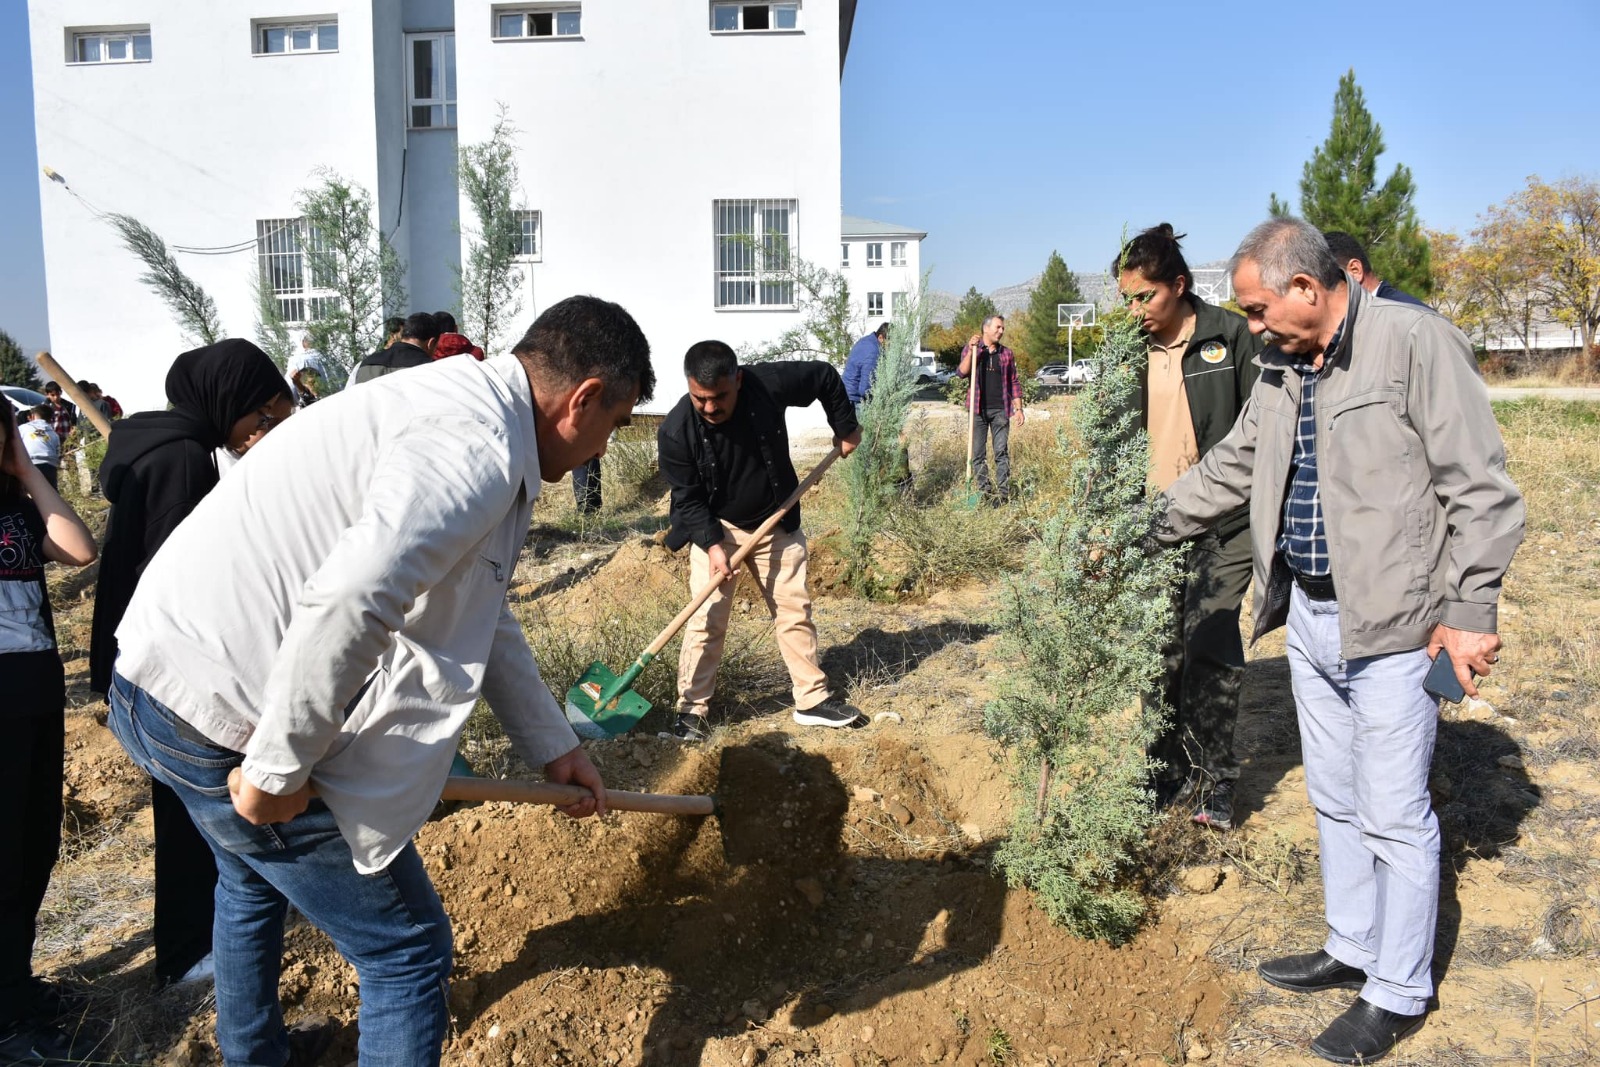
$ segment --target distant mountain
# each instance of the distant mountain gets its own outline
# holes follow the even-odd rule
[[[1102,313],[1114,307],[1117,300],[1116,285],[1107,273],[1074,273],[1077,283],[1087,302],[1093,302]],[[998,288],[987,294],[1002,315],[1010,316],[1027,308],[1032,293],[1042,276],[1042,272],[1023,282]],[[929,321],[948,326],[952,323],[961,299],[960,295],[938,290],[930,290],[925,297],[929,310]],[[1193,270],[1221,269],[1226,267],[1226,260],[1192,265]]]

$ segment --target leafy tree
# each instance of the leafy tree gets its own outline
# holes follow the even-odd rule
[[[1462,251],[1463,269],[1475,298],[1483,307],[1483,322],[1518,339],[1526,355],[1532,353],[1534,328],[1543,311],[1539,285],[1546,268],[1538,257],[1535,240],[1528,222],[1512,204],[1493,206],[1480,220],[1472,235],[1473,241]]]
[[[1158,504],[1146,494],[1148,451],[1145,434],[1133,428],[1135,368],[1143,359],[1146,343],[1130,317],[1110,317],[1096,359],[1097,376],[1074,403],[1071,416],[1080,446],[1058,433],[1058,452],[1071,471],[1071,497],[1046,520],[1022,574],[1007,585],[1002,608],[1003,639],[1018,665],[1004,676],[999,695],[986,710],[985,727],[1010,750],[1017,799],[1012,831],[995,856],[1011,885],[1031,888],[1050,917],[1083,935],[1122,941],[1132,934],[1143,912],[1142,900],[1126,883],[1127,870],[1154,819],[1146,749],[1160,725],[1162,711],[1139,702],[1161,671],[1161,647],[1171,621],[1169,589],[1183,565],[1181,552],[1148,553],[1141,547],[1158,516]]]
[[[1064,359],[1067,339],[1065,330],[1057,327],[1059,303],[1085,303],[1075,278],[1058,252],[1053,250],[1038,284],[1031,294],[1025,323],[1016,324],[1008,331],[1020,344],[1018,351],[1026,351],[1029,363],[1024,367],[1019,365],[1019,370],[1030,375],[1041,366]]]
[[[963,333],[957,326],[947,326],[937,323],[929,323],[922,337],[922,348],[935,353],[938,364],[953,370],[959,363],[959,353],[970,337],[970,332]]]
[[[312,343],[341,383],[364,357],[377,349],[384,339],[383,319],[404,307],[405,295],[401,279],[401,264],[390,242],[376,225],[374,201],[366,188],[325,167],[315,172],[321,184],[298,191],[297,204],[304,228],[300,236],[312,288],[332,291],[332,299],[312,299],[312,317],[307,329]]]
[[[1582,349],[1594,361],[1596,333],[1600,325],[1600,182],[1575,177],[1549,184],[1531,175],[1527,188],[1510,199],[1514,210],[1522,217],[1522,230],[1532,256],[1542,267],[1534,284],[1544,308],[1560,322],[1581,332]]]
[[[742,362],[763,362],[788,359],[822,359],[837,367],[842,367],[856,338],[848,283],[844,275],[795,256],[789,256],[787,268],[765,273],[769,283],[793,284],[800,321],[766,345],[747,346],[739,353]],[[751,245],[759,251],[761,246],[757,239],[751,238]]]
[[[1489,319],[1475,261],[1476,250],[1469,244],[1464,243],[1456,233],[1429,230],[1427,235],[1431,251],[1431,267],[1433,275],[1431,302],[1438,311],[1469,336],[1478,336]]]
[[[1398,164],[1380,186],[1377,180],[1377,160],[1385,149],[1381,128],[1367,108],[1352,69],[1341,78],[1335,97],[1330,135],[1305,164],[1300,184],[1300,215],[1321,229],[1348,232],[1363,244],[1377,274],[1402,289],[1423,296],[1430,294],[1432,281],[1428,241],[1419,224],[1413,202],[1415,187],[1409,168]],[[1288,205],[1273,193],[1269,207],[1274,215],[1290,214]]]
[[[159,235],[132,216],[111,213],[108,217],[126,247],[144,264],[146,270],[139,279],[158,295],[174,314],[186,339],[196,345],[214,344],[225,336],[216,305],[210,295],[182,270]]]
[[[969,287],[967,293],[961,298],[956,311],[953,328],[961,335],[961,343],[964,347],[972,334],[980,332],[983,321],[999,312],[991,297],[981,293],[974,287]]]
[[[26,357],[20,344],[6,331],[0,329],[0,383],[39,390],[43,383],[33,362]]]
[[[470,205],[476,222],[476,231],[467,231],[467,256],[458,271],[457,290],[461,301],[463,329],[489,352],[498,352],[507,326],[522,308],[522,272],[515,262],[521,247],[521,226],[514,203],[519,183],[514,141],[517,131],[508,118],[507,106],[502,103],[488,141],[461,146],[457,171],[459,184]]]

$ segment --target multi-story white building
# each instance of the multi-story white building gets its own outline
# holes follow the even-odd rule
[[[894,317],[902,301],[919,293],[922,273],[920,243],[928,234],[893,224],[847,215],[842,219],[840,271],[849,283],[854,317],[864,323],[863,334],[875,330],[881,323]]]
[[[660,385],[652,409],[663,410],[681,393],[681,355],[692,342],[714,336],[737,346],[771,339],[796,322],[794,287],[764,269],[762,247],[781,247],[813,262],[830,263],[841,220],[839,83],[856,0],[541,0],[529,3],[451,0],[29,0],[46,271],[51,338],[63,365],[141,407],[161,404],[164,370],[186,345],[168,308],[138,279],[143,268],[123,247],[102,213],[129,213],[178,250],[179,264],[215,298],[228,333],[252,337],[256,317],[255,278],[266,277],[286,318],[304,320],[320,297],[301,250],[295,198],[326,167],[366,187],[404,264],[410,311],[452,308],[469,210],[457,193],[457,145],[487,140],[501,105],[518,131],[525,289],[521,325],[561,297],[587,292],[622,302],[651,339]],[[895,241],[915,249],[915,235],[884,236],[884,269],[851,265],[852,288],[892,298],[914,286],[918,260],[890,269]],[[870,287],[855,279],[877,273],[901,280]]]

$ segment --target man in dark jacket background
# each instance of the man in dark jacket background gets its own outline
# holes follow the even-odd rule
[[[433,361],[433,350],[442,331],[441,325],[433,313],[419,312],[411,315],[405,320],[400,339],[389,347],[364,359],[356,368],[350,379],[351,386],[404,368],[428,365]]]
[[[847,456],[860,443],[860,428],[838,372],[823,362],[775,362],[740,368],[732,348],[719,341],[702,341],[690,348],[685,359],[688,393],[669,413],[658,432],[660,467],[671,488],[671,548],[692,542],[690,587],[697,591],[715,576],[725,581],[685,626],[678,674],[679,705],[672,733],[683,741],[703,738],[733,602],[734,575],[727,560],[800,484],[790,456],[784,410],[821,401],[841,452]],[[797,504],[745,559],[775,620],[779,648],[791,677],[796,724],[847,728],[861,723],[860,711],[835,698],[818,661],[817,638],[806,581],[807,548]]]

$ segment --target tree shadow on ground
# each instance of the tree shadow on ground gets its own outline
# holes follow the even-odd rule
[[[815,1050],[803,1029],[835,1014],[864,1010],[904,991],[924,988],[979,963],[999,941],[1006,886],[969,862],[850,857],[841,841],[847,792],[826,757],[790,748],[782,735],[770,735],[724,750],[717,791],[722,800],[719,848],[694,848],[700,828],[685,821],[640,857],[634,882],[620,886],[609,906],[530,933],[516,956],[477,980],[476,1000],[458,1019],[463,1028],[500,1000],[543,974],[559,975],[573,968],[658,968],[670,983],[657,999],[637,1062],[655,1067],[699,1064],[708,1041],[736,1035],[782,1011],[802,1031],[777,1037],[799,1054]]]
[[[894,684],[920,667],[925,660],[952,644],[971,644],[982,640],[993,632],[993,627],[984,623],[949,620],[899,631],[887,631],[875,626],[859,630],[849,642],[828,647],[821,656],[821,666],[829,676],[846,684],[874,680],[874,684]]]

